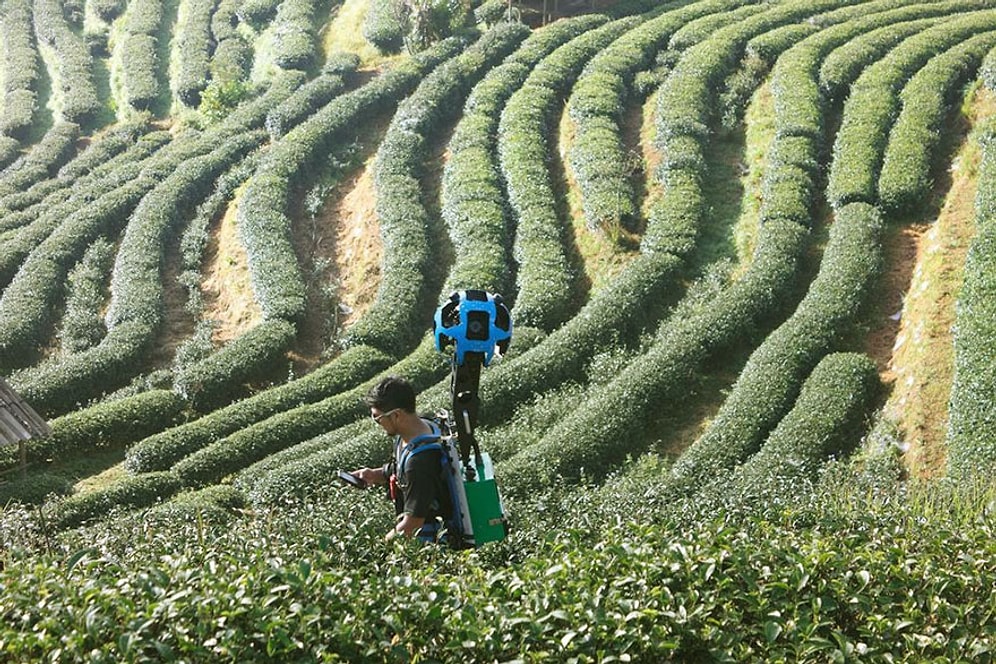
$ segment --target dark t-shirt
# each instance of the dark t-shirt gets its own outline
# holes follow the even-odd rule
[[[437,450],[429,450],[409,456],[405,469],[399,469],[398,484],[402,494],[401,508],[399,513],[405,513],[431,521],[437,516],[445,517],[448,510],[448,495],[444,482],[441,463],[441,452]]]
[[[452,513],[452,506],[441,461],[442,451],[435,449],[431,449],[414,454],[408,454],[404,469],[397,466],[397,458],[383,468],[386,476],[396,474],[399,491],[395,501],[396,512],[400,515],[406,513],[429,522],[440,516],[444,521]],[[414,448],[440,441],[428,438],[416,442]],[[436,425],[429,423],[434,432],[438,431]],[[396,440],[396,451],[399,444],[404,445],[400,440]]]

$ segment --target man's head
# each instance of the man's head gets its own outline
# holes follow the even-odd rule
[[[393,417],[399,410],[410,414],[414,414],[416,401],[414,389],[408,381],[398,376],[388,376],[372,387],[364,398],[364,403],[369,407],[373,419],[386,427],[385,419]]]

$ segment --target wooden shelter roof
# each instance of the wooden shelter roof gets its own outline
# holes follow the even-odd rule
[[[0,377],[0,447],[13,444],[33,438],[41,438],[49,435],[51,431],[48,425],[10,386],[4,379]]]

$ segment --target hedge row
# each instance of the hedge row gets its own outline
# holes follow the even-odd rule
[[[244,491],[253,504],[273,504],[294,497],[300,498],[319,493],[333,481],[337,469],[379,465],[390,453],[383,431],[364,418],[330,432],[299,443],[263,458],[238,473],[234,479],[234,484]],[[451,409],[449,377],[428,387],[429,380],[420,380],[418,400],[419,412],[434,412],[440,408]],[[535,329],[517,327],[513,345],[502,363],[510,361],[535,346],[539,338]],[[414,372],[409,368],[412,363],[407,360],[391,368],[389,373],[404,375],[425,373],[418,369]],[[443,357],[436,354],[436,362],[442,367]],[[426,345],[419,352],[431,352]]]
[[[344,90],[351,76],[359,64],[359,58],[353,54],[343,54],[332,59],[323,69],[323,73],[302,86],[290,97],[267,114],[265,125],[273,141],[278,140],[294,127],[328,103]]]
[[[194,319],[201,319],[204,309],[201,285],[205,252],[211,239],[210,226],[221,215],[224,208],[232,199],[237,188],[243,185],[255,170],[265,148],[261,148],[244,159],[219,178],[212,193],[198,205],[194,215],[184,231],[180,241],[181,271],[178,281],[187,289],[187,301],[185,309]],[[188,364],[181,361],[179,348],[173,361],[175,365]]]
[[[211,56],[214,44],[212,40],[211,23],[216,4],[216,0],[187,0],[180,5],[173,36],[172,52],[173,70],[171,81],[171,88],[176,98],[186,106],[195,107],[200,103],[200,97],[210,78],[210,68]]]
[[[990,90],[996,91],[996,48],[993,48],[985,57],[980,67],[980,77],[986,87]]]
[[[33,17],[35,32],[40,43],[52,48],[56,58],[56,67],[52,75],[53,88],[56,92],[56,103],[62,118],[68,122],[84,123],[94,118],[102,107],[93,76],[94,72],[93,60],[86,45],[69,26],[64,18],[59,0],[35,0]]]
[[[239,20],[251,26],[257,30],[261,30],[273,17],[276,13],[282,0],[246,0],[237,4],[235,11]]]
[[[564,417],[539,444],[528,447],[500,465],[499,472],[510,495],[524,495],[561,477],[577,479],[581,473],[600,477],[629,454],[637,454],[646,442],[644,429],[648,416],[658,416],[668,411],[668,405],[679,403],[687,393],[691,382],[706,360],[736,343],[740,343],[784,304],[794,282],[798,262],[806,245],[807,228],[778,218],[761,225],[751,265],[743,277],[715,297],[710,306],[693,314],[674,317],[662,324],[649,350],[633,359],[609,384]]]
[[[876,366],[867,356],[857,353],[833,353],[824,357],[805,380],[792,408],[771,432],[757,453],[735,469],[731,477],[724,477],[717,485],[717,490],[742,500],[763,499],[780,487],[792,487],[800,477],[814,477],[819,469],[828,459],[846,457],[857,445],[861,439],[870,409],[881,387]]]
[[[275,18],[271,27],[273,40],[271,46],[274,62],[277,66],[287,69],[307,69],[312,63],[316,49],[315,0],[283,0],[278,7]]]
[[[402,64],[353,92],[338,97],[291,131],[272,147],[244,191],[238,210],[238,225],[241,240],[246,249],[252,288],[265,317],[297,321],[303,316],[306,302],[304,282],[291,241],[290,220],[287,216],[290,187],[308,174],[309,170],[326,154],[331,142],[341,137],[341,131],[355,131],[358,123],[374,112],[386,112],[414,89],[420,79],[426,72],[464,47],[464,43],[456,38],[442,42],[419,58]]]
[[[0,168],[5,168],[12,163],[16,159],[20,152],[20,141],[9,136],[4,135],[0,135]]]
[[[673,489],[684,491],[698,487],[723,470],[730,470],[756,452],[764,438],[789,410],[805,378],[815,366],[852,328],[882,263],[881,237],[883,221],[877,208],[856,202],[837,210],[819,272],[805,297],[790,318],[767,337],[753,353],[717,414],[703,435],[681,455],[672,468],[667,482]]]
[[[531,72],[521,88],[512,95],[502,113],[498,134],[499,157],[516,223],[514,258],[518,265],[515,316],[517,322],[549,331],[555,329],[571,318],[578,308],[578,283],[568,254],[567,229],[558,211],[557,197],[550,166],[554,157],[551,151],[555,143],[555,113],[586,64],[594,55],[620,36],[640,23],[643,18],[633,17],[617,20],[578,36],[543,59]]]
[[[102,233],[112,234],[143,196],[185,161],[207,153],[229,138],[242,135],[262,124],[269,109],[287,97],[302,80],[303,74],[298,72],[276,77],[267,91],[258,98],[240,106],[210,130],[201,134],[195,132],[175,140],[142,165],[127,164],[110,175],[114,178],[128,176],[124,184],[74,209],[42,243],[27,258],[14,279],[0,298],[0,367],[22,366],[30,360],[31,351],[44,335],[42,331],[50,320],[51,306],[71,264],[80,258],[87,245]]]
[[[366,3],[367,8],[362,25],[362,34],[365,39],[383,53],[395,53],[401,50],[404,43],[404,36],[399,22],[394,10],[394,2],[390,0],[370,0]]]
[[[80,126],[74,123],[60,122],[47,131],[40,142],[32,147],[30,151],[0,173],[0,197],[7,196],[21,191],[42,180],[52,177],[62,165],[70,159],[76,150],[76,142],[80,135]]]
[[[191,202],[202,199],[218,175],[262,141],[265,132],[258,130],[228,140],[211,153],[183,161],[159,184],[143,197],[129,220],[118,250],[111,282],[111,304],[105,318],[109,331],[98,347],[63,358],[57,364],[41,366],[18,374],[17,380],[25,394],[32,394],[35,406],[50,412],[61,412],[125,383],[141,371],[144,355],[155,340],[162,322],[162,255],[166,238]]]
[[[173,233],[180,218],[191,206],[207,197],[214,188],[214,181],[261,144],[266,134],[260,129],[229,138],[210,153],[183,161],[165,180],[146,195],[131,216],[120,243],[111,284],[112,300],[106,319],[111,332],[116,325],[131,321],[141,321],[157,329],[161,323],[163,250],[168,236]]]
[[[3,103],[0,118],[0,133],[23,140],[32,124],[37,105],[37,86],[39,71],[39,58],[32,21],[32,0],[7,0],[0,9],[0,28],[4,37],[0,49],[0,67],[3,83]]]
[[[211,32],[216,45],[210,63],[211,80],[221,83],[243,80],[248,76],[253,54],[251,46],[236,28],[240,21],[238,10],[243,5],[237,0],[220,0],[211,20]]]
[[[658,176],[666,192],[651,208],[640,249],[645,252],[670,252],[683,257],[692,249],[705,212],[701,182],[707,176],[704,155],[704,145],[717,105],[717,91],[738,64],[746,46],[752,38],[782,26],[843,4],[839,2],[823,1],[814,3],[793,3],[768,9],[717,31],[709,39],[694,46],[683,56],[662,86],[658,96],[655,117],[657,132],[656,144],[664,156]]]
[[[107,285],[114,262],[114,245],[104,238],[98,238],[87,250],[82,259],[68,275],[66,305],[58,333],[61,355],[65,356],[77,352],[93,347],[103,339],[107,332],[106,324],[100,313],[107,300]]]
[[[944,20],[956,19],[958,13],[984,9],[992,4],[988,0],[948,0],[934,3],[915,3],[911,6],[895,8],[873,17],[867,17],[862,23],[866,26],[863,34],[856,35],[853,39],[827,56],[820,69],[820,87],[831,100],[841,100],[847,93],[848,88],[865,67],[881,58],[901,41]]]
[[[167,472],[160,472],[134,476],[127,476],[102,489],[71,496],[58,504],[54,520],[57,527],[63,529],[72,528],[103,516],[115,508],[133,508],[150,506],[175,494],[181,487],[179,480],[174,474]]]
[[[151,128],[151,118],[147,116],[139,116],[125,122],[117,123],[108,129],[91,136],[91,140],[84,151],[59,169],[57,176],[60,181],[67,184],[92,173],[107,169],[107,164],[116,157],[135,147],[136,142],[140,140],[148,140],[145,136]],[[164,143],[167,134],[152,135],[153,139]],[[4,199],[4,205],[8,204],[8,199]]]
[[[173,388],[182,395],[199,411],[209,411],[244,395],[247,384],[270,379],[286,364],[285,354],[295,339],[297,331],[294,325],[282,319],[276,318],[263,321],[205,357],[195,362],[177,367]]]
[[[964,269],[964,279],[957,304],[954,334],[955,369],[949,404],[948,447],[948,474],[957,479],[965,479],[972,475],[991,477],[996,461],[996,409],[992,400],[996,390],[996,362],[992,356],[996,347],[996,300],[992,296],[996,283],[996,121],[989,119],[982,129],[980,139],[982,158],[978,173],[975,207],[976,235],[971,242]]]
[[[632,87],[633,78],[638,71],[648,68],[654,56],[669,40],[674,41],[679,33],[707,18],[711,19],[736,20],[740,12],[730,10],[740,4],[742,0],[711,0],[664,13],[627,33],[596,55],[587,66],[575,85],[568,103],[568,111],[576,127],[569,158],[581,195],[583,211],[587,226],[592,229],[628,228],[634,230],[639,214],[621,136],[622,115]],[[748,7],[755,12],[758,7]]]
[[[458,56],[436,68],[399,107],[378,149],[374,165],[374,182],[379,229],[384,247],[379,288],[375,300],[366,312],[346,330],[342,343],[370,345],[398,357],[409,351],[418,341],[428,322],[424,312],[433,309],[444,276],[434,236],[436,232],[434,216],[427,206],[422,180],[429,141],[440,132],[462,106],[466,95],[485,72],[510,53],[529,32],[520,24],[504,23],[487,32],[475,43]]]
[[[129,5],[122,20],[116,57],[121,66],[122,84],[125,102],[133,108],[141,110],[149,108],[155,101],[159,94],[159,71],[160,67],[158,52],[159,35],[164,12],[162,0],[133,0]]]
[[[24,222],[9,240],[0,245],[0,284],[7,285],[29,254],[51,235],[67,217],[89,202],[106,194],[136,177],[141,168],[141,162],[171,140],[170,132],[156,131],[145,135],[124,153],[113,158],[92,173],[76,180],[71,188],[65,187],[25,210],[13,213],[7,217],[20,217]]]
[[[427,336],[418,349],[401,362],[352,389],[313,403],[280,412],[266,419],[233,433],[190,454],[173,465],[171,469],[187,486],[197,486],[217,482],[226,476],[236,472],[269,455],[300,442],[345,425],[365,415],[366,411],[361,399],[370,387],[387,374],[404,375],[419,392],[443,379],[449,368],[441,355],[435,351],[433,338]]]
[[[996,44],[996,31],[976,36],[935,57],[913,76],[901,92],[902,109],[890,132],[878,185],[878,195],[884,210],[893,213],[908,213],[914,211],[925,202],[933,185],[933,159],[948,115],[957,99],[962,85],[974,75],[983,58]]]
[[[480,390],[481,400],[488,405],[480,414],[481,425],[502,422],[511,416],[517,407],[551,386],[579,379],[593,356],[610,343],[633,343],[639,335],[657,323],[674,294],[671,289],[682,263],[670,254],[638,256],[609,284],[595,293],[578,314],[521,357],[494,366],[482,375]]]
[[[833,206],[838,208],[848,203],[858,201],[873,203],[877,200],[877,183],[891,126],[900,110],[899,91],[909,78],[933,56],[978,33],[996,28],[996,14],[984,10],[934,26],[904,41],[887,55],[864,71],[851,88],[851,92],[845,104],[843,121],[834,144],[834,156],[829,176],[827,195]]]
[[[29,441],[27,448],[29,462],[46,462],[83,457],[105,448],[119,448],[134,442],[174,424],[179,420],[185,404],[179,396],[168,390],[152,390],[130,397],[113,401],[107,401],[52,420],[51,425],[52,433],[48,437]],[[4,459],[3,466],[14,465],[15,459]]]
[[[265,458],[240,472],[235,481],[236,486],[243,488],[250,503],[256,505],[274,505],[295,498],[299,499],[318,493],[335,481],[337,470],[381,466],[391,455],[390,444],[379,427],[372,427],[370,422],[362,420]]]
[[[337,394],[367,379],[388,366],[389,358],[378,351],[364,347],[356,347],[345,352],[340,356],[305,376],[282,386],[267,389],[254,396],[232,404],[192,421],[141,440],[129,448],[126,455],[125,466],[130,472],[137,473],[166,469],[188,454],[214,441],[283,411]]]
[[[566,41],[604,22],[604,17],[591,15],[561,20],[531,34],[514,54],[489,72],[471,91],[449,145],[450,156],[444,168],[442,190],[442,216],[447,225],[455,256],[443,292],[474,288],[496,293],[510,294],[512,290],[511,262],[511,232],[506,199],[497,161],[497,134],[501,109],[539,61]]]
[[[70,411],[79,404],[122,385],[141,371],[144,356],[156,338],[162,321],[162,259],[166,237],[191,203],[204,197],[217,177],[263,140],[265,132],[259,130],[231,138],[209,154],[184,160],[142,197],[130,219],[118,249],[111,284],[111,303],[105,319],[109,331],[99,345],[19,373],[15,378],[15,383],[36,409],[49,413]]]

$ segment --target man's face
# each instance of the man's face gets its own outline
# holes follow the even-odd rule
[[[378,424],[390,435],[396,435],[396,424],[395,420],[400,409],[397,408],[386,411],[382,411],[376,407],[370,407],[371,418]]]

